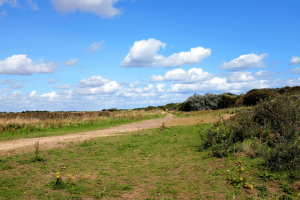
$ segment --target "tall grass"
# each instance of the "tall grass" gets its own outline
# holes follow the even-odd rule
[[[111,112],[107,111],[93,112],[75,112],[53,113],[18,113],[0,114],[0,138],[4,138],[8,136],[21,135],[25,135],[26,137],[30,137],[30,134],[39,132],[41,133],[46,132],[74,130],[79,129],[90,127],[98,128],[112,126],[140,120],[163,117],[165,114],[160,110],[142,111],[136,111],[128,110],[126,111],[119,111]]]

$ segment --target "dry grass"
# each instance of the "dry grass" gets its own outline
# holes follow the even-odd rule
[[[127,110],[125,111],[119,111],[111,112],[107,111],[91,112],[75,112],[53,113],[16,113],[0,114],[0,133],[9,131],[13,132],[19,129],[26,129],[30,131],[34,129],[49,129],[67,127],[73,127],[79,124],[90,124],[102,122],[103,123],[114,121],[125,121],[146,119],[150,116],[158,115],[162,115],[165,113],[161,110],[143,111],[139,111]]]

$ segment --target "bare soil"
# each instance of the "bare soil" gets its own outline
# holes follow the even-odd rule
[[[120,133],[129,132],[135,132],[141,130],[148,129],[157,128],[163,125],[167,127],[171,126],[180,125],[195,125],[198,123],[213,123],[219,121],[221,117],[215,116],[199,116],[182,118],[176,117],[170,114],[164,118],[147,120],[129,124],[112,127],[100,130],[85,132],[80,132],[72,134],[57,136],[35,138],[21,139],[5,141],[0,142],[0,155],[6,155],[6,156],[25,153],[30,152],[34,152],[35,150],[34,146],[36,142],[40,142],[39,143],[40,150],[47,150],[55,148],[61,148],[72,142],[74,143],[81,142],[94,138],[111,136],[120,135]],[[226,114],[222,117],[225,120],[234,115]]]

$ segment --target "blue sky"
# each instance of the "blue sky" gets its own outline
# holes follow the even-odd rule
[[[61,110],[65,111],[82,110],[92,111],[107,108],[132,108],[162,105],[169,103],[183,102],[189,95],[196,94],[232,92],[236,94],[245,93],[254,88],[271,88],[300,85],[300,1],[286,1],[266,0],[262,1],[214,0],[207,1],[197,0],[86,0],[0,0],[0,111],[47,110],[54,111]]]

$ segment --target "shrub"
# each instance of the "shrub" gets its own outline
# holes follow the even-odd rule
[[[221,100],[218,103],[218,108],[221,109],[232,107],[234,107],[236,102],[239,97],[235,95],[236,96],[232,95],[227,95],[232,93],[226,93],[221,96]]]
[[[154,109],[154,107],[152,106],[148,106],[145,110],[145,111],[149,111]]]
[[[218,95],[206,93],[206,94],[202,96],[200,95],[195,94],[192,96],[191,96],[184,102],[183,103],[179,109],[179,110],[184,111],[188,111],[207,110],[215,110],[219,109],[218,106],[218,104],[222,97],[222,95]]]
[[[275,97],[273,93],[269,91],[265,91],[256,89],[253,89],[246,93],[246,94],[243,98],[243,105],[248,106],[252,106],[257,105],[257,104],[260,100],[264,100],[273,99]]]
[[[108,109],[108,111],[112,112],[117,111],[119,110],[116,108],[110,108],[112,109]]]

